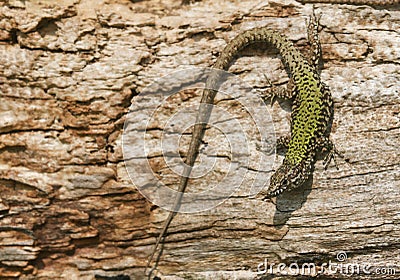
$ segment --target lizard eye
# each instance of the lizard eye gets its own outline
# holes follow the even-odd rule
[[[281,181],[281,185],[286,186],[288,185],[288,181],[286,178]]]

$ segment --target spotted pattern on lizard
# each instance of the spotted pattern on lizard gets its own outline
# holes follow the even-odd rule
[[[310,176],[318,153],[323,149],[330,151],[329,155],[332,155],[333,145],[329,138],[329,124],[333,115],[333,103],[331,94],[328,87],[321,80],[319,74],[319,68],[321,56],[321,48],[318,36],[318,20],[312,15],[308,25],[308,36],[311,46],[311,52],[307,58],[299,51],[287,37],[267,27],[259,27],[243,32],[230,41],[220,55],[213,67],[216,69],[227,70],[234,57],[245,47],[256,42],[263,42],[271,45],[279,51],[281,59],[290,77],[287,91],[272,89],[271,94],[283,98],[290,99],[293,103],[291,117],[291,135],[279,142],[287,149],[283,163],[275,172],[271,178],[269,187],[258,194],[264,199],[268,199],[288,190],[301,186]],[[211,113],[212,107],[207,104],[213,104],[220,78],[220,72],[214,71],[208,77],[201,101],[200,107],[186,159],[186,164],[178,188],[178,194],[175,200],[173,208],[163,226],[147,265],[149,267],[158,246],[163,244],[170,223],[180,208],[182,197],[186,188],[191,171],[199,151],[205,128]],[[161,248],[156,259],[156,264],[160,257],[162,250]],[[153,268],[148,275],[152,276]]]

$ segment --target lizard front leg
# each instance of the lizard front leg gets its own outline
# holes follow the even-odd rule
[[[326,154],[323,160],[324,167],[325,171],[328,167],[331,161],[333,160],[336,167],[338,169],[335,159],[335,155],[339,156],[340,158],[344,158],[343,154],[339,152],[336,148],[334,144],[328,137],[324,136],[317,140],[317,145],[322,148],[320,148],[322,153]]]

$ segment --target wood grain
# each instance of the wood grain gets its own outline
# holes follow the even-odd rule
[[[34,1],[2,0],[0,11],[0,279],[144,279],[143,270],[156,238],[168,212],[152,204],[134,187],[135,180],[148,178],[129,178],[122,151],[124,122],[129,116],[138,121],[136,129],[146,129],[139,121],[148,111],[137,110],[128,114],[129,108],[142,108],[138,104],[158,105],[155,99],[140,94],[159,77],[170,74],[184,66],[210,67],[227,42],[241,31],[257,26],[269,26],[284,33],[303,51],[307,51],[305,22],[313,7],[293,1],[267,1],[256,4],[252,1],[200,1],[186,5],[173,1],[76,0],[64,1]],[[268,181],[271,170],[260,170],[256,162],[260,150],[256,143],[260,140],[241,104],[217,94],[218,105],[235,114],[247,137],[251,159],[247,165],[233,167],[247,172],[242,185],[223,203],[206,211],[177,215],[171,225],[157,273],[165,279],[300,279],[300,275],[293,276],[267,272],[263,275],[256,274],[259,263],[285,263],[288,274],[290,264],[315,263],[317,271],[328,262],[369,266],[370,274],[360,273],[357,279],[397,279],[400,272],[400,154],[398,146],[400,138],[400,13],[398,7],[382,7],[315,4],[316,13],[321,15],[321,37],[324,59],[323,80],[330,86],[335,102],[335,114],[331,137],[348,162],[337,158],[338,171],[333,164],[327,170],[318,162],[311,182],[304,188],[287,193],[267,203],[248,196],[255,175],[262,175],[256,183],[259,187]],[[198,105],[200,90],[188,90],[171,96],[156,118],[148,126],[149,165],[156,179],[173,188],[179,179],[165,159],[159,146],[165,128],[164,122],[186,105]],[[255,45],[246,49],[229,69],[261,94],[268,86],[265,76],[274,84],[285,84],[287,76],[275,52],[267,46]],[[224,177],[232,156],[222,134],[217,129],[208,129],[202,159],[217,159],[216,170],[190,183],[189,192],[203,190]],[[271,116],[277,137],[289,131],[287,103],[279,101],[272,106]],[[184,156],[190,134],[189,128],[181,139],[179,153]],[[397,275],[378,275],[375,269],[395,267]],[[324,275],[325,279],[341,279],[347,276],[346,271]],[[340,263],[336,255],[343,252],[348,258]],[[231,145],[243,145],[240,139]],[[175,80],[169,87],[180,86]],[[140,151],[141,145],[131,147]]]

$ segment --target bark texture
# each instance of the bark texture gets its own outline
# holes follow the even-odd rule
[[[199,1],[185,5],[175,1],[73,0],[49,1],[0,0],[0,279],[144,279],[143,270],[158,233],[169,212],[150,202],[135,188],[135,184],[154,183],[135,165],[125,167],[122,138],[125,120],[129,114],[135,124],[131,131],[146,134],[148,163],[156,179],[173,188],[179,179],[159,145],[167,120],[185,106],[198,104],[201,90],[186,90],[170,96],[152,123],[141,123],[149,112],[145,108],[158,105],[151,95],[139,95],[158,78],[189,66],[211,66],[227,42],[241,31],[257,26],[269,26],[284,33],[303,51],[307,52],[305,19],[312,13],[312,5],[289,1]],[[315,12],[321,15],[321,38],[324,58],[323,79],[330,87],[335,100],[335,114],[331,136],[337,147],[349,161],[337,160],[338,170],[332,165],[325,171],[321,162],[317,163],[312,181],[307,186],[266,202],[248,196],[256,175],[265,174],[255,184],[260,186],[268,180],[271,170],[261,170],[255,163],[260,155],[257,135],[240,104],[229,98],[217,97],[219,105],[229,111],[234,111],[248,138],[251,159],[247,165],[233,165],[234,173],[246,171],[242,184],[233,180],[231,184],[240,186],[229,199],[207,211],[177,215],[171,225],[157,273],[164,279],[303,279],[294,264],[314,263],[317,272],[330,262],[343,265],[322,279],[342,279],[352,274],[345,266],[353,264],[361,269],[357,279],[398,279],[400,274],[400,14],[399,5],[373,7],[332,4],[315,4]],[[274,84],[283,85],[288,79],[275,51],[261,43],[245,49],[229,70],[260,93],[269,87],[266,77]],[[192,180],[188,191],[196,192],[223,179],[232,158],[228,146],[243,145],[241,137],[228,143],[219,131],[211,128],[206,132],[203,160],[216,159],[216,169],[200,179]],[[275,102],[270,112],[277,136],[288,134],[289,108],[286,102]],[[190,128],[183,136],[177,153],[170,157],[176,160],[186,153]],[[268,270],[258,276],[257,267],[266,262]],[[128,151],[144,148],[131,142]],[[167,86],[179,88],[179,79]],[[279,274],[278,262],[287,265]]]

